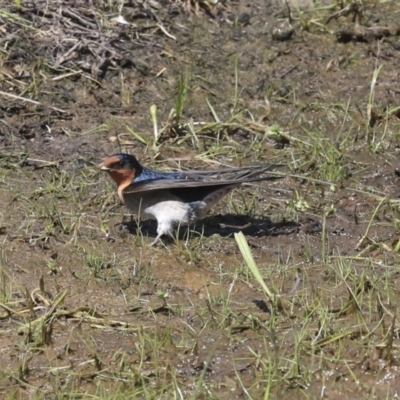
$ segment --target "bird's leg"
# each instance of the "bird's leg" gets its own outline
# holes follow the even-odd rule
[[[190,225],[187,226],[187,231],[185,243],[185,247],[187,248],[188,246],[190,235]]]
[[[154,241],[150,243],[150,246],[154,246],[155,245],[160,241],[162,234],[163,233],[159,234],[158,234]]]
[[[192,234],[191,229],[194,230],[195,224],[195,222],[194,221],[190,221],[187,226],[186,229],[186,234],[185,247],[188,247],[189,241],[190,238]]]
[[[153,246],[160,241],[160,240],[163,235],[167,235],[173,237],[172,232],[172,227],[170,223],[165,223],[165,221],[158,221],[157,232],[157,236],[154,241],[149,245],[152,246]]]

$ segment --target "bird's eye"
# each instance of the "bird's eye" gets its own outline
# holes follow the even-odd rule
[[[119,169],[120,168],[124,166],[122,165],[124,165],[122,161],[117,161],[119,162],[115,162],[113,165],[113,166],[115,169]]]

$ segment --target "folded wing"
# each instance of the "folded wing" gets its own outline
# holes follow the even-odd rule
[[[215,170],[197,171],[191,171],[178,173],[164,174],[158,178],[153,176],[148,179],[141,178],[139,181],[134,181],[123,190],[123,194],[136,194],[142,196],[146,196],[150,192],[167,191],[186,202],[201,200],[206,196],[213,192],[228,186],[235,187],[243,183],[281,178],[283,174],[274,174],[269,171],[277,165],[270,165],[268,166],[261,166],[241,168],[235,168]],[[270,175],[262,175],[268,171]]]

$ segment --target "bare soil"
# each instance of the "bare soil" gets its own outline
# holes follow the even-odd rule
[[[90,398],[172,398],[180,393],[183,398],[395,398],[400,390],[400,340],[396,312],[399,301],[399,112],[400,7],[398,2],[363,1],[363,5],[326,1],[304,10],[262,0],[210,3],[184,1],[123,2],[122,15],[126,23],[117,22],[118,4],[102,1],[0,1],[0,352],[0,391],[2,398]],[[133,153],[143,164],[159,169],[208,168],[281,162],[288,177],[235,191],[187,238],[185,232],[174,242],[154,248],[148,247],[155,235],[155,224],[147,221],[139,229],[119,203],[112,182],[98,172],[97,164],[110,154],[122,151]],[[233,233],[243,231],[266,283],[290,305],[284,310],[276,310],[245,266]],[[157,106],[157,122],[162,134],[155,144],[150,106]],[[181,117],[173,116],[182,91],[186,94]]]

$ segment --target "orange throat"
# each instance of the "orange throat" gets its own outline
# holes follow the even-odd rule
[[[131,184],[133,180],[135,175],[135,170],[130,170],[123,169],[119,170],[112,170],[108,171],[108,172],[112,178],[116,183],[118,187],[118,195],[121,201],[124,202],[123,193],[122,193],[125,188]]]

